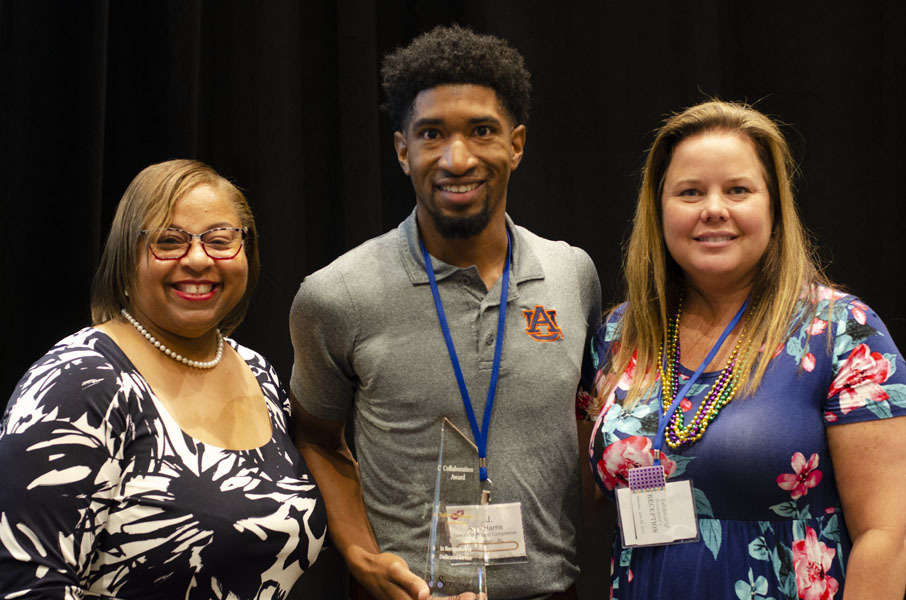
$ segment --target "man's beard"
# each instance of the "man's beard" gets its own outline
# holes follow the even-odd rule
[[[455,216],[445,215],[434,206],[429,203],[425,203],[425,207],[432,219],[435,228],[443,238],[470,238],[484,231],[490,222],[491,218],[491,209],[490,204],[486,199],[480,212],[476,214],[465,216]]]

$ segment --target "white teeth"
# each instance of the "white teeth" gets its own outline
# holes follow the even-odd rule
[[[213,288],[213,284],[180,284],[176,286],[179,290],[189,294],[205,294],[210,292]]]
[[[461,185],[453,185],[441,186],[441,189],[446,192],[463,193],[470,191],[478,187],[479,183],[471,183],[473,184]]]

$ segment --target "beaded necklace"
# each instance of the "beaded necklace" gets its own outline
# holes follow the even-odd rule
[[[130,324],[138,330],[141,335],[147,339],[150,343],[164,354],[181,363],[199,369],[210,369],[218,365],[223,356],[224,339],[219,329],[215,330],[217,334],[218,344],[215,357],[210,361],[199,361],[187,358],[168,348],[153,336],[124,308],[120,311]]]
[[[730,355],[724,368],[707,394],[688,425],[685,422],[685,416],[681,406],[677,405],[669,420],[666,430],[665,442],[672,448],[676,449],[684,445],[691,445],[703,436],[710,422],[714,420],[725,405],[730,402],[736,393],[743,363],[739,359],[747,355],[751,340],[745,343],[745,351],[740,355],[748,328],[745,324],[733,350]],[[668,325],[664,343],[658,357],[658,367],[662,385],[662,410],[666,413],[675,399],[679,388],[679,369],[680,359],[679,326],[681,314],[682,298],[680,298],[675,317]],[[662,360],[665,354],[669,360]]]

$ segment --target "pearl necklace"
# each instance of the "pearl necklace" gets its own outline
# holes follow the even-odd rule
[[[218,345],[216,355],[211,361],[198,361],[187,358],[168,348],[153,336],[130,314],[125,309],[121,309],[121,313],[129,322],[133,326],[155,347],[168,356],[179,362],[194,368],[203,369],[210,369],[216,366],[222,359],[223,355],[224,339],[220,331],[216,330],[218,338]]]
[[[747,356],[751,340],[746,343],[745,351],[740,353],[748,329],[744,326],[735,347],[731,353],[723,370],[703,400],[689,424],[685,424],[685,416],[681,406],[677,405],[667,425],[665,439],[668,445],[674,449],[684,445],[690,445],[701,439],[711,421],[715,419],[723,407],[731,401],[737,391],[742,363],[739,359]],[[674,320],[668,324],[665,343],[658,357],[658,365],[662,386],[662,409],[665,413],[673,402],[679,389],[679,369],[680,359],[679,328],[682,300],[681,298]],[[664,353],[668,356],[668,361],[663,360]]]

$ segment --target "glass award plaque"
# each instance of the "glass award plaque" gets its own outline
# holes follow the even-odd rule
[[[487,583],[486,579],[488,560],[483,534],[482,493],[478,465],[478,451],[476,445],[445,417],[440,425],[440,439],[427,561],[426,579],[431,592],[431,599],[459,596],[463,598],[476,597],[487,600]]]

